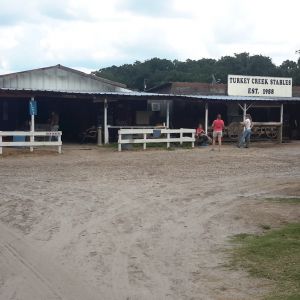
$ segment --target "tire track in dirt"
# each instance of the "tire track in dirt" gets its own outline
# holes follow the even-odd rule
[[[82,152],[73,150],[61,158],[60,167],[50,156],[29,160],[13,159],[2,160],[1,171],[8,175],[0,178],[7,187],[0,194],[15,199],[16,209],[4,212],[10,206],[2,200],[2,216],[18,217],[24,212],[22,201],[27,205],[29,231],[27,236],[33,243],[30,248],[14,247],[26,260],[33,261],[24,250],[32,251],[33,245],[41,245],[45,253],[49,253],[53,260],[62,262],[73,271],[71,277],[77,272],[87,280],[89,284],[102,291],[93,299],[134,300],[149,299],[180,300],[203,299],[207,300],[242,299],[258,299],[265,289],[261,282],[249,278],[245,272],[227,270],[223,268],[226,258],[221,249],[229,247],[227,240],[233,234],[259,231],[259,222],[264,222],[265,213],[257,210],[256,197],[279,193],[281,189],[290,189],[289,182],[293,181],[294,194],[298,191],[297,182],[299,178],[299,146],[264,149],[252,148],[244,150],[224,146],[221,153],[211,153],[203,149],[171,151],[125,152],[121,154],[112,152],[94,150],[83,156]],[[40,300],[44,298],[27,298],[16,289],[22,279],[16,276],[10,284],[12,293],[2,299]],[[65,299],[79,299],[70,297],[72,289],[61,289],[59,280],[49,278],[50,287],[56,288]],[[48,280],[49,271],[33,263],[37,270]],[[10,226],[19,228],[21,218],[9,223],[9,219],[2,219]],[[36,171],[40,180],[39,188],[44,190],[40,195],[35,185]],[[0,269],[0,299],[1,295],[1,284],[7,284],[1,277],[5,272]],[[83,287],[80,299],[89,299]],[[47,239],[53,226],[57,227],[52,236]],[[3,247],[3,251],[13,261],[12,255]],[[0,263],[6,267],[0,253]],[[32,196],[33,203],[30,207],[28,202]],[[58,266],[56,272],[64,267]]]
[[[63,300],[62,296],[58,292],[44,276],[30,263],[23,258],[14,248],[11,244],[5,244],[0,245],[0,260],[2,261],[1,265],[3,265],[3,261],[9,269],[14,271],[17,276],[22,276],[27,285],[33,290],[33,295],[29,296],[35,299],[39,299],[37,298],[41,296],[47,299],[52,300]],[[16,290],[11,292],[16,295]]]
[[[0,224],[0,265],[8,271],[6,272],[18,277],[19,285],[12,284],[11,287],[12,288],[10,297],[14,299],[31,300],[38,300],[42,299],[53,300],[99,300],[99,295],[97,291],[93,291],[90,287],[85,286],[78,277],[72,276],[65,270],[52,261],[45,255],[27,243],[24,238],[18,236],[14,233],[6,228],[3,224]],[[2,286],[9,283],[10,277],[2,279]],[[1,285],[0,287],[0,299],[10,299],[8,298],[2,298],[9,296],[1,294]],[[109,295],[103,295],[106,299],[110,299]]]

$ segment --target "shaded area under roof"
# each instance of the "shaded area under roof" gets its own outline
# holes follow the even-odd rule
[[[55,97],[77,99],[75,98],[86,99],[91,99],[95,102],[100,102],[105,100],[103,99],[112,100],[145,100],[149,99],[166,100],[174,100],[197,101],[210,102],[208,101],[219,102],[232,102],[236,101],[251,102],[300,102],[300,97],[266,97],[244,96],[213,95],[187,95],[165,94],[141,92],[132,91],[128,92],[96,92],[64,91],[42,90],[22,89],[0,88],[0,97],[20,97],[24,98],[33,97],[41,97],[45,96],[50,97]]]

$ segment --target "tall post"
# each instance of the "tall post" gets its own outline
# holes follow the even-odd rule
[[[168,131],[167,136],[167,142],[168,140],[167,144],[167,148],[170,148],[170,134]],[[181,138],[182,140],[182,137]],[[181,143],[182,145],[182,142]]]
[[[243,108],[243,120],[244,124],[245,124],[246,116],[247,109],[247,105],[248,104],[244,103]],[[246,129],[245,125],[244,127],[243,131],[247,130]]]
[[[280,111],[280,121],[279,136],[279,142],[282,143],[283,139],[283,104],[281,104]]]
[[[208,134],[208,103],[205,103],[205,133]]]
[[[30,142],[34,142],[34,138],[35,124],[35,116],[33,112],[31,114],[31,131]],[[30,146],[30,152],[33,152],[33,146]],[[31,97],[31,101],[34,101],[34,97]]]
[[[109,142],[108,130],[107,121],[107,115],[108,103],[106,98],[104,101],[104,144],[108,144]]]
[[[58,148],[58,152],[60,155],[62,151],[60,150],[62,150],[61,141],[62,141],[61,138],[61,133],[59,133],[58,136],[58,144],[59,142]]]
[[[166,114],[166,126],[169,130],[169,124],[170,126],[169,121],[170,107],[169,108],[170,104],[169,106],[169,101],[167,101]]]

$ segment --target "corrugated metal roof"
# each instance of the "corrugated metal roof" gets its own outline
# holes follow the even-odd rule
[[[45,71],[57,68],[60,69],[76,74],[83,77],[99,81],[113,85],[124,88],[126,88],[126,85],[121,83],[117,82],[101,77],[97,76],[93,74],[88,74],[81,71],[64,66],[60,64],[55,65],[47,67],[39,68],[28,70],[17,72],[5,74],[0,74],[0,78],[22,75],[26,75],[26,74],[38,71]]]
[[[151,93],[134,91],[118,92],[100,92],[90,91],[92,92],[84,91],[68,91],[62,90],[58,91],[48,90],[19,89],[8,88],[0,88],[0,93],[1,91],[14,92],[23,92],[34,95],[39,93],[69,95],[87,95],[104,98],[105,97],[118,97],[122,98],[126,97],[135,98],[152,98],[163,99],[170,98],[174,99],[191,100],[216,101],[228,101],[226,102],[235,101],[242,101],[246,102],[251,101],[258,101],[265,102],[263,101],[284,102],[296,102],[300,101],[300,97],[283,97],[279,98],[273,97],[266,97],[244,96],[239,96],[217,95],[184,95]]]
[[[3,75],[0,76],[0,88],[22,89],[41,90],[63,91],[92,92],[121,92],[128,91],[126,85],[101,78],[94,75],[84,73],[80,71],[59,65],[50,67]]]
[[[215,100],[234,101],[300,101],[300,97],[265,97],[245,96],[238,96],[218,95],[187,95],[187,97],[196,98],[206,100]]]

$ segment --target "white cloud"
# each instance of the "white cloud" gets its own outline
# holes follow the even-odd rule
[[[0,20],[0,72],[11,70],[21,70],[60,63],[72,67],[90,70],[97,69],[114,64],[129,63],[154,57],[173,59],[199,59],[205,57],[218,58],[222,56],[242,52],[270,56],[277,65],[286,59],[296,59],[295,50],[300,49],[297,21],[300,4],[297,0],[273,1],[261,1],[257,0],[247,1],[229,0],[225,1],[173,0],[164,1],[158,0],[112,0],[108,1],[90,0],[28,0],[20,5],[21,0],[5,0],[1,3]]]

